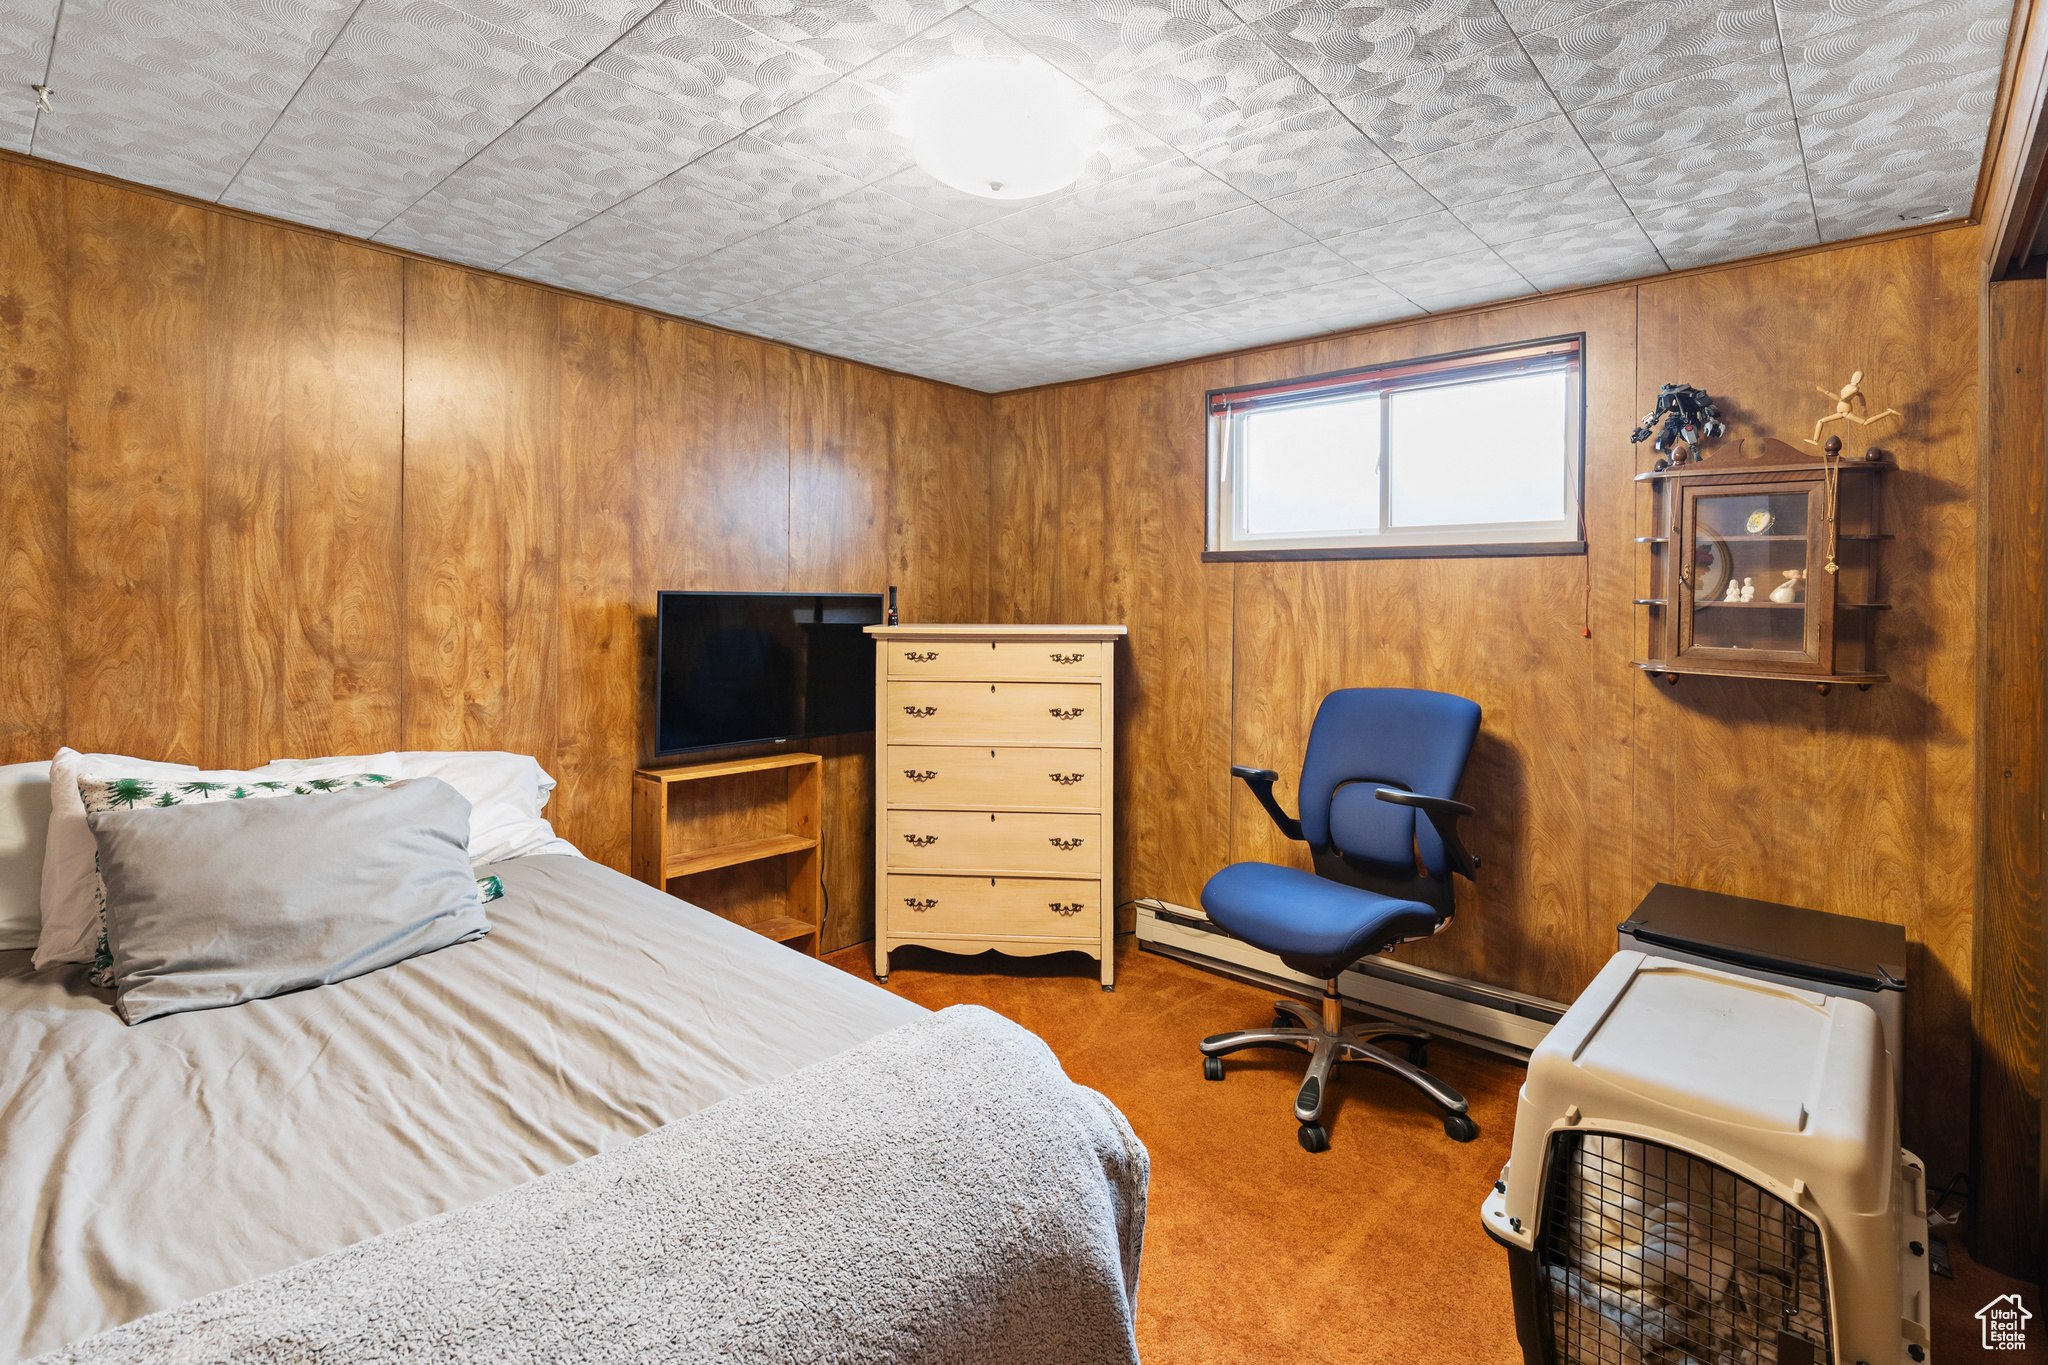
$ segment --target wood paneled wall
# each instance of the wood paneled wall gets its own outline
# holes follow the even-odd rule
[[[1981,758],[1978,911],[1971,1001],[1977,1041],[1973,1123],[1977,1135],[1970,1181],[1977,1209],[1971,1249],[1978,1260],[2020,1278],[2037,1278],[2048,1197],[2042,1170],[2041,1088],[2043,927],[2044,697],[2048,697],[2048,615],[2044,615],[2044,555],[2048,555],[2048,283],[2037,278],[1991,284],[1986,319],[1983,576],[1980,689]]]
[[[1486,712],[1463,792],[1482,811],[1471,839],[1486,864],[1452,931],[1400,954],[1429,967],[1557,999],[1571,999],[1615,949],[1615,927],[1659,880],[1903,923],[1913,947],[1906,1064],[1913,1101],[1906,1138],[1941,1173],[1963,1168],[1968,1134],[1978,567],[1978,284],[1975,230],[1963,229],[1379,328],[1366,333],[996,399],[991,608],[997,621],[1109,621],[1131,626],[1123,691],[1118,895],[1196,905],[1204,879],[1229,861],[1254,858],[1307,866],[1226,771],[1232,762],[1279,768],[1288,806],[1313,711],[1327,690],[1350,685],[1425,686],[1473,697]],[[1589,544],[1587,557],[1204,564],[1204,390],[1577,331],[1586,334]],[[1860,367],[1870,392],[1907,415],[1879,439],[1902,463],[1887,508],[1891,600],[1881,641],[1890,684],[1820,696],[1800,684],[1692,678],[1671,689],[1633,670],[1647,570],[1637,546],[1649,505],[1631,478],[1651,457],[1627,435],[1664,381],[1694,382],[1714,393],[1731,419],[1726,444],[1798,436],[1826,407],[1814,385],[1836,385]]]
[[[612,867],[628,868],[630,776],[647,746],[654,592],[660,589],[875,591],[896,582],[911,620],[975,620],[986,615],[987,401],[983,396],[13,161],[0,162],[0,763],[45,757],[60,744],[220,766],[254,765],[275,756],[411,748],[500,748],[535,754],[560,783],[548,812],[560,833]],[[828,949],[871,937],[872,746],[864,738],[826,742]]]

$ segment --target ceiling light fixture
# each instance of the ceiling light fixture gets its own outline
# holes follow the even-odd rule
[[[980,197],[1003,200],[1039,197],[1074,183],[1094,149],[1094,135],[1078,87],[1044,63],[1028,60],[966,60],[933,70],[916,80],[905,103],[902,127],[920,166],[946,185]]]

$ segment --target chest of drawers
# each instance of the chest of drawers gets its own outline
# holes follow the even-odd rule
[[[876,976],[886,980],[891,950],[911,943],[964,954],[991,950],[1026,955],[1079,950],[1098,958],[1103,988],[1113,989],[1114,645],[1122,626],[870,626],[876,639],[877,759]]]

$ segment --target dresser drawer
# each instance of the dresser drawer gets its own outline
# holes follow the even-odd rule
[[[1100,745],[1102,738],[1102,687],[1097,684],[1054,684],[894,681],[888,684],[886,741],[890,744],[948,744],[992,746],[1046,744]]]
[[[1042,807],[1092,811],[1101,809],[1101,750],[1091,749],[889,745],[884,778],[888,806],[964,806],[985,810],[1003,806]]]
[[[1056,680],[1101,677],[1108,669],[1113,658],[1111,643],[1095,641],[960,640],[920,641],[891,640],[885,643],[889,674],[895,677],[933,679],[1003,678]]]
[[[1097,815],[891,810],[886,814],[885,857],[889,868],[907,870],[1051,873],[1092,877],[1100,874],[1101,818]]]
[[[1100,941],[1100,881],[1091,880],[900,875],[889,876],[886,903],[890,938],[905,938],[923,935],[1054,938]]]

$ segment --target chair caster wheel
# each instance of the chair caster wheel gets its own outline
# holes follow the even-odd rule
[[[1450,1113],[1445,1116],[1444,1127],[1446,1134],[1454,1140],[1462,1143],[1474,1140],[1478,1134],[1477,1124],[1464,1113]]]
[[[1205,1080],[1219,1082],[1224,1079],[1224,1065],[1221,1057],[1205,1057],[1203,1063],[1203,1072]]]
[[[880,975],[875,978],[877,984],[886,985],[888,979],[888,975]]]
[[[1320,1153],[1328,1150],[1329,1140],[1326,1129],[1318,1123],[1301,1124],[1298,1133],[1298,1139],[1302,1147],[1310,1153]]]
[[[1115,989],[1114,984],[1105,984],[1100,988],[1106,993],[1113,993]]]

